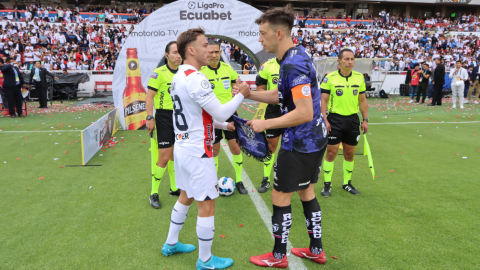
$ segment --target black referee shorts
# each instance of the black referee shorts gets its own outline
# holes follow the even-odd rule
[[[276,104],[268,104],[266,108],[265,115],[265,120],[270,119],[277,118],[282,116],[280,105]],[[267,139],[276,138],[282,135],[282,129],[267,129],[266,131],[266,135]]]
[[[317,152],[309,153],[301,153],[294,150],[290,151],[280,149],[274,168],[274,182],[273,180],[274,189],[280,192],[288,193],[306,189],[310,184],[314,184],[318,182],[321,169],[322,162],[326,148],[326,144],[323,149]]]
[[[155,119],[157,135],[158,148],[161,149],[165,148],[169,148],[173,146],[175,141],[175,135],[174,131],[172,114],[173,114],[172,110],[157,109],[155,115]]]
[[[215,139],[214,144],[216,144],[220,142],[224,137],[222,136],[225,136],[225,139],[228,141],[233,139],[237,139],[237,135],[236,131],[231,131],[219,129],[215,129]],[[233,116],[229,117],[226,122],[233,122]],[[233,114],[238,116],[237,112],[236,112]]]
[[[331,126],[331,130],[328,136],[328,145],[336,145],[342,143],[353,146],[357,146],[360,136],[360,123],[358,115],[354,114],[349,116],[345,116],[333,113],[331,113],[326,117]]]

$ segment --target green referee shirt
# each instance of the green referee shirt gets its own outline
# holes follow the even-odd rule
[[[326,75],[320,86],[322,95],[324,93],[329,94],[329,101],[327,110],[331,113],[347,116],[357,114],[359,110],[358,104],[359,97],[357,96],[366,92],[366,88],[363,75],[360,73],[353,70],[349,76],[342,76],[339,69]]]
[[[157,92],[154,98],[154,103],[155,109],[173,110],[173,103],[170,94],[170,88],[173,77],[176,74],[177,70],[173,70],[168,67],[168,63],[162,66],[155,69],[153,73],[150,77],[148,85],[148,89],[152,90]]]
[[[220,61],[217,68],[213,68],[209,66],[203,66],[200,70],[201,73],[205,74],[211,84],[214,93],[222,105],[228,102],[232,99],[232,83],[233,85],[238,77],[237,71],[236,73],[231,66],[225,63]]]
[[[277,58],[273,58],[264,63],[261,67],[257,76],[256,81],[256,85],[259,86],[266,85],[265,91],[266,90],[272,90],[277,88],[278,81],[279,77],[280,63]]]

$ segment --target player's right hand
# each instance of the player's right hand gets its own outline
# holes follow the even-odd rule
[[[149,134],[151,134],[155,128],[155,123],[154,119],[150,119],[152,120],[147,120],[146,123],[146,125],[148,129]]]
[[[331,126],[329,122],[327,122],[329,121],[325,119],[325,122],[327,130],[327,134],[329,134],[331,131]]]
[[[235,130],[235,127],[234,122],[229,122],[227,126],[228,131],[232,131],[231,132]]]

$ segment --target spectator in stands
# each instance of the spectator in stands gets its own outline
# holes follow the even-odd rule
[[[57,11],[58,21],[59,22],[63,22],[64,20],[64,11],[61,6],[57,6],[56,11]]]
[[[307,17],[309,15],[309,11],[307,7],[305,7],[304,10],[304,17]]]

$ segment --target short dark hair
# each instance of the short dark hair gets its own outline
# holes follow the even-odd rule
[[[420,64],[416,63],[415,62],[414,67],[420,66]]]
[[[165,52],[166,53],[170,53],[170,48],[172,44],[177,44],[177,41],[171,41],[166,45]]]
[[[211,45],[218,45],[220,49],[220,47],[221,47],[219,42],[218,42],[215,40],[212,39],[208,41],[208,44]]]
[[[338,57],[338,59],[342,60],[341,59],[343,58],[343,54],[346,52],[350,52],[355,55],[353,51],[350,49],[342,49],[339,54]]]
[[[203,28],[193,28],[181,33],[177,39],[177,43],[178,51],[182,59],[186,59],[187,49],[187,45],[196,40],[198,35],[205,35],[205,32]]]
[[[280,25],[288,28],[288,35],[291,35],[291,30],[292,30],[295,18],[291,4],[288,4],[284,7],[280,7],[268,10],[255,20],[255,23],[259,25],[268,22],[273,25]]]
[[[462,63],[462,61],[461,60],[457,60],[456,63]]]

